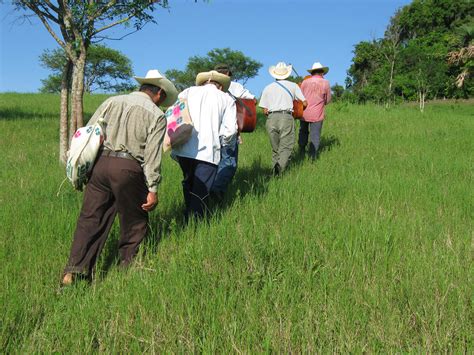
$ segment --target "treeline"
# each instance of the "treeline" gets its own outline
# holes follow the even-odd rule
[[[473,82],[472,78],[473,64],[474,2],[467,0],[414,0],[412,3],[398,10],[390,20],[383,38],[363,41],[355,45],[354,56],[346,80],[346,88],[336,84],[333,89],[336,98],[361,103],[369,101],[388,104],[401,100],[420,101],[420,109],[426,99],[461,98],[468,98],[473,96]]]

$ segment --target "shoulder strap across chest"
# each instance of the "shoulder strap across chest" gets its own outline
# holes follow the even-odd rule
[[[280,82],[276,81],[276,83],[284,89],[290,96],[293,101],[294,99],[294,97],[293,96],[287,87],[286,87],[282,84]]]

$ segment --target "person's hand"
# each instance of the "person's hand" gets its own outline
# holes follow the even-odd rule
[[[263,111],[264,115],[268,116],[269,113],[267,108],[263,108],[265,109]]]
[[[239,134],[237,138],[237,143],[239,144],[243,144],[243,140],[241,135]]]
[[[148,212],[152,211],[156,206],[158,202],[158,200],[156,192],[148,192],[147,199],[146,203],[142,204],[142,209]]]

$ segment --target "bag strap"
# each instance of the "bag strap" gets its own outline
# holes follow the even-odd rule
[[[242,107],[246,110],[248,114],[252,114],[252,112],[250,108],[245,104],[244,103],[241,99],[235,96],[228,91],[227,93],[233,98],[238,105]]]
[[[108,104],[107,105],[103,111],[101,113],[97,121],[97,122],[106,123],[108,122],[105,120],[105,116],[107,112],[110,108],[112,104],[112,100],[109,100]]]
[[[284,89],[290,96],[293,101],[294,99],[294,97],[293,96],[287,87],[286,87],[278,81],[275,82]]]

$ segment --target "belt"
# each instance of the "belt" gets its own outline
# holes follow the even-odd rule
[[[126,152],[120,151],[114,151],[106,149],[105,149],[101,152],[101,156],[106,157],[114,157],[127,159],[131,160],[135,160],[133,157],[133,156]]]
[[[269,111],[269,114],[274,113],[283,113],[292,114],[292,111],[290,110],[278,110],[274,111]]]

